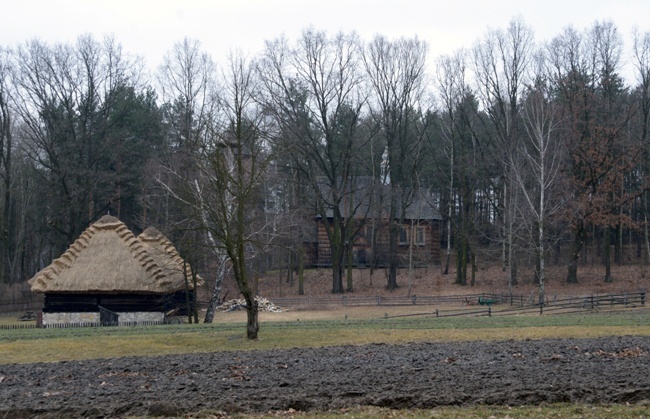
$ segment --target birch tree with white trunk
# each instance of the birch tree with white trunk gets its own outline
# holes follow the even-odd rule
[[[435,79],[437,92],[441,102],[441,130],[442,136],[445,141],[444,153],[446,154],[449,163],[447,180],[448,184],[447,222],[447,243],[443,268],[443,274],[448,274],[451,254],[452,234],[452,222],[456,201],[455,178],[457,174],[455,170],[457,147],[457,131],[460,104],[467,93],[466,76],[466,53],[462,50],[450,56],[443,56],[438,59]]]
[[[510,165],[515,176],[516,182],[525,203],[525,211],[519,206],[519,212],[526,212],[520,219],[532,221],[530,228],[536,251],[536,258],[538,262],[539,304],[544,304],[546,275],[545,271],[546,259],[547,225],[550,219],[560,208],[564,201],[559,195],[560,168],[565,154],[558,133],[558,114],[548,86],[541,83],[529,88],[521,111],[524,129],[526,134],[518,145],[516,153],[511,154]]]
[[[478,95],[489,118],[485,123],[492,135],[493,157],[496,164],[501,167],[502,173],[499,180],[495,182],[494,189],[501,192],[500,200],[495,204],[502,228],[502,264],[504,271],[508,266],[509,274],[509,287],[517,283],[517,261],[516,224],[514,220],[517,202],[514,198],[513,175],[510,169],[508,153],[515,149],[521,132],[519,111],[534,43],[534,36],[531,28],[526,25],[520,17],[511,21],[506,30],[490,30],[480,42],[473,48],[474,68]]]

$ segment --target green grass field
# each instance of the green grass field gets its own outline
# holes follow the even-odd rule
[[[25,363],[130,356],[298,347],[315,347],[354,344],[450,341],[520,339],[535,339],[559,337],[593,337],[613,335],[650,335],[650,313],[646,310],[632,310],[595,314],[542,316],[536,315],[493,317],[464,316],[445,318],[436,318],[428,315],[384,319],[385,315],[405,314],[403,309],[395,309],[389,314],[382,308],[355,309],[344,311],[265,313],[261,316],[260,340],[250,341],[245,338],[245,312],[220,313],[214,324],[194,324],[130,327],[0,330],[0,363]],[[409,308],[411,315],[416,310]]]
[[[310,311],[261,314],[260,340],[248,341],[245,337],[245,312],[219,313],[214,324],[194,324],[134,327],[0,330],[0,363],[24,363],[134,356],[297,347],[316,347],[354,344],[453,341],[615,336],[620,335],[650,335],[650,311],[639,309],[592,314],[543,316],[535,315],[480,317],[467,316],[436,318],[431,315],[393,318],[389,316],[427,312],[421,308],[393,308],[374,307],[316,311]],[[365,407],[342,411],[313,413],[285,412],[278,415],[329,418],[344,416],[354,418],[397,417],[420,418],[440,417],[449,418],[564,418],[569,417],[584,418],[618,417],[625,418],[650,417],[650,409],[645,406],[623,406],[546,405],[517,407],[495,406],[447,407],[430,410],[395,410]],[[218,412],[196,413],[201,417],[220,417]],[[277,412],[267,417],[278,417]]]

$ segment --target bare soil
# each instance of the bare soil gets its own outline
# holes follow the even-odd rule
[[[532,405],[558,402],[600,404],[650,402],[650,337],[610,337],[612,338],[446,343],[421,343],[397,346],[384,344],[307,349],[265,350],[236,353],[214,353],[0,366],[0,417],[22,418],[33,417],[122,417],[132,415],[175,416],[209,410],[227,413],[285,411],[291,409],[302,411],[319,411],[364,405],[398,408],[433,408],[438,406],[483,404],[496,405]]]

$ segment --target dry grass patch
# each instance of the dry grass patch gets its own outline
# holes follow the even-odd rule
[[[550,404],[539,406],[496,406],[482,405],[462,407],[441,407],[433,409],[393,409],[370,406],[363,406],[352,408],[346,408],[334,411],[318,412],[279,411],[260,414],[227,414],[223,412],[206,410],[183,416],[187,418],[238,418],[242,419],[261,418],[307,418],[324,419],[345,417],[362,419],[405,418],[423,419],[428,418],[460,419],[471,418],[500,419],[530,418],[535,419],[549,419],[582,418],[590,419],[611,418],[627,419],[648,417],[648,407],[644,405],[619,405],[603,406],[580,404]]]
[[[11,325],[35,325],[37,321],[33,320],[24,321],[19,319],[23,314],[9,313],[7,314],[0,314],[0,326]]]
[[[436,309],[443,310],[462,310],[463,306],[456,305],[452,306],[394,306],[346,306],[340,305],[325,307],[318,310],[290,310],[278,313],[270,312],[260,312],[260,322],[282,322],[305,321],[334,320],[343,320],[376,319],[390,316],[420,314],[424,315],[434,313]],[[246,322],[246,311],[232,311],[234,312],[218,313],[215,314],[215,322],[232,323]]]
[[[417,342],[563,338],[585,338],[620,335],[650,335],[650,313],[643,311],[629,311],[618,315],[598,314],[570,316],[462,317],[449,318],[413,317],[390,319],[372,317],[355,319],[354,315],[364,317],[363,313],[350,312],[347,320],[341,318],[343,313],[329,311],[325,313],[308,312],[314,317],[308,320],[281,317],[286,321],[262,321],[259,341],[246,340],[242,313],[225,313],[229,321],[220,320],[213,325],[172,325],[140,327],[8,330],[0,332],[0,363],[25,363],[69,360],[240,350],[368,344],[373,343],[403,344]],[[281,313],[266,313],[274,316]]]

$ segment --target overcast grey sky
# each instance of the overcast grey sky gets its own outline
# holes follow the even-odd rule
[[[72,42],[81,34],[92,33],[98,36],[112,33],[128,52],[145,56],[149,69],[156,69],[166,51],[185,36],[201,40],[204,49],[218,62],[224,61],[229,48],[240,48],[246,53],[253,54],[261,50],[264,42],[284,34],[293,41],[308,26],[333,33],[341,30],[347,32],[354,30],[366,41],[378,33],[391,38],[417,36],[429,43],[431,58],[453,52],[461,47],[470,47],[489,28],[505,28],[513,17],[520,16],[533,28],[538,41],[548,40],[570,24],[582,31],[597,20],[612,19],[626,40],[626,54],[631,50],[631,32],[636,25],[640,31],[650,31],[650,0],[444,0],[184,0],[10,0],[0,6],[0,46],[12,46],[35,37],[50,42]]]

